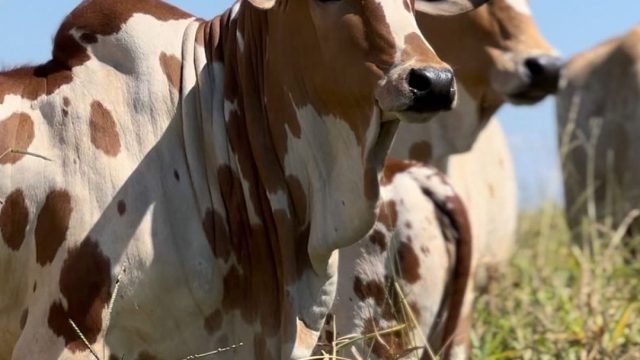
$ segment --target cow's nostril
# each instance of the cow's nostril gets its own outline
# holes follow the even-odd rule
[[[533,78],[541,75],[543,74],[545,70],[544,66],[541,61],[539,57],[532,57],[534,58],[529,58],[525,60],[525,66]]]
[[[419,69],[411,69],[408,76],[408,84],[411,89],[416,92],[423,92],[431,90],[432,83],[428,69],[421,68]]]
[[[453,105],[456,96],[454,74],[449,68],[422,67],[411,69],[408,74],[407,81],[413,97],[413,102],[409,109],[410,111],[421,112],[433,112],[445,110],[450,110]]]
[[[529,73],[530,77],[530,82],[529,86],[533,89],[549,92],[554,92],[557,90],[562,64],[562,59],[556,56],[543,55],[526,58],[524,62],[524,65]]]

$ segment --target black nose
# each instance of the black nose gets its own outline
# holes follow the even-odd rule
[[[557,93],[561,70],[563,62],[561,58],[553,56],[544,55],[540,56],[530,57],[524,60],[524,64],[530,75],[530,88],[548,93]]]
[[[455,100],[456,94],[454,77],[453,72],[449,69],[426,67],[421,68],[414,68],[409,71],[407,81],[413,97],[413,101],[408,110],[416,112],[433,112],[451,109]]]

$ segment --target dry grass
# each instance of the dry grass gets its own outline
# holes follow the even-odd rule
[[[477,301],[473,340],[474,359],[640,359],[640,261],[629,261],[620,242],[622,231],[609,230],[598,224],[586,224],[589,230],[582,249],[572,245],[562,211],[555,206],[547,206],[542,210],[521,215],[517,251],[502,279],[491,287],[488,295],[480,297]]]

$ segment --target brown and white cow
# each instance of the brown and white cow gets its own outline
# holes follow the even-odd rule
[[[487,126],[495,111],[506,101],[517,104],[532,104],[557,90],[561,60],[539,31],[526,0],[495,0],[471,13],[448,18],[436,18],[418,13],[418,23],[440,56],[454,66],[459,84],[459,102],[453,111],[443,114],[427,124],[403,124],[399,129],[391,151],[392,156],[430,162],[449,174],[452,183],[467,204],[471,219],[474,242],[474,260],[478,265],[479,280],[485,279],[485,274],[491,273],[508,259],[514,246],[517,217],[517,194],[515,174],[510,152],[501,126],[497,123]],[[456,48],[435,34],[436,31],[455,32],[460,40]],[[479,286],[487,285],[480,280]],[[486,134],[479,135],[486,128]]]
[[[514,243],[517,214],[517,197],[514,168],[502,128],[497,122],[486,128],[495,111],[506,101],[517,104],[532,104],[557,90],[561,61],[556,52],[542,36],[533,18],[527,0],[495,0],[473,12],[449,18],[434,18],[425,14],[417,13],[418,24],[438,54],[454,67],[459,84],[459,102],[453,111],[439,116],[428,124],[402,124],[391,150],[391,156],[431,162],[447,173],[467,205],[471,219],[475,253],[474,258],[480,267],[497,265],[508,259]],[[455,47],[437,34],[442,30],[446,33],[454,33],[459,41]]]
[[[471,267],[471,230],[464,205],[444,175],[434,167],[416,161],[387,159],[381,178],[381,201],[378,207],[378,218],[375,226],[365,239],[352,246],[340,250],[340,261],[337,297],[317,350],[331,351],[331,345],[336,339],[356,335],[353,345],[344,347],[342,354],[360,359],[386,359],[428,357],[431,353],[441,355],[445,359],[457,359],[461,348],[466,348],[466,334],[457,334],[463,303]],[[385,330],[393,329],[404,324],[409,326],[386,334]],[[425,350],[427,344],[431,352]],[[340,341],[334,345],[342,346]]]
[[[384,330],[407,322],[406,310],[394,304],[394,281],[398,283],[419,324],[418,328],[400,335],[373,337],[370,342],[359,343],[355,350],[363,357],[391,359],[404,354],[415,355],[410,346],[423,347],[427,342],[437,354],[449,340],[453,346],[447,350],[452,358],[466,358],[470,321],[476,277],[482,281],[509,257],[514,244],[517,213],[515,173],[505,136],[498,122],[489,120],[500,105],[506,101],[517,103],[531,103],[539,100],[556,89],[560,62],[553,49],[541,36],[532,18],[527,2],[523,0],[495,0],[473,12],[448,18],[434,18],[418,11],[417,22],[438,53],[450,62],[459,76],[459,102],[452,112],[440,114],[428,124],[401,124],[391,154],[401,158],[434,163],[450,173],[452,185],[433,169],[407,163],[407,174],[394,176],[403,184],[381,189],[382,204],[396,204],[397,227],[385,232],[386,214],[382,205],[375,230],[364,240],[341,252],[339,286],[333,323],[326,326],[328,333],[322,342],[352,334],[371,335],[373,317],[376,330]],[[451,231],[451,223],[465,224],[464,208],[459,201],[449,202],[451,206],[441,206],[433,194],[441,194],[439,198],[463,199],[469,213],[473,241],[468,240],[459,230]],[[468,267],[473,271],[461,309],[455,309],[463,295],[451,291],[449,286],[465,289],[453,272],[463,275]],[[416,275],[412,281],[394,280],[396,258],[405,261],[400,266]],[[465,243],[472,243],[472,259],[457,257]],[[446,313],[460,310],[460,319],[447,318]],[[438,187],[426,179],[431,177],[440,181]],[[378,243],[384,243],[384,253],[375,247]],[[456,330],[457,334],[448,333],[445,328]],[[458,321],[457,327],[449,324]]]
[[[640,31],[640,26],[636,26],[625,34],[608,40],[571,58],[563,70],[561,85],[557,103],[557,115],[560,149],[564,182],[566,216],[575,241],[581,243],[582,236],[581,225],[586,218],[618,228],[632,211],[640,207],[640,168],[636,165],[640,148],[636,137],[640,132]],[[627,233],[635,235],[640,228],[636,220]]]
[[[216,356],[220,359],[298,359],[309,355],[336,291],[336,250],[362,238],[372,226],[379,193],[378,174],[398,120],[423,120],[452,105],[456,94],[451,69],[437,58],[418,31],[413,15],[413,0],[242,0],[212,21],[204,21],[158,0],[91,0],[81,3],[64,21],[55,37],[51,61],[35,67],[22,67],[0,73],[0,266],[0,359],[85,359],[95,357],[103,359],[146,358],[176,359],[225,347],[237,346]],[[439,14],[465,10],[484,1],[449,0],[430,3],[424,10]]]

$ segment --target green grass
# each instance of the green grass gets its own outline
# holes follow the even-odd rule
[[[620,234],[598,225],[588,224],[583,246],[572,245],[562,211],[555,206],[547,206],[542,210],[523,214],[520,219],[517,249],[511,262],[500,279],[490,287],[487,294],[479,297],[476,303],[473,337],[473,359],[640,359],[640,259],[634,260],[629,258],[620,244]]]

